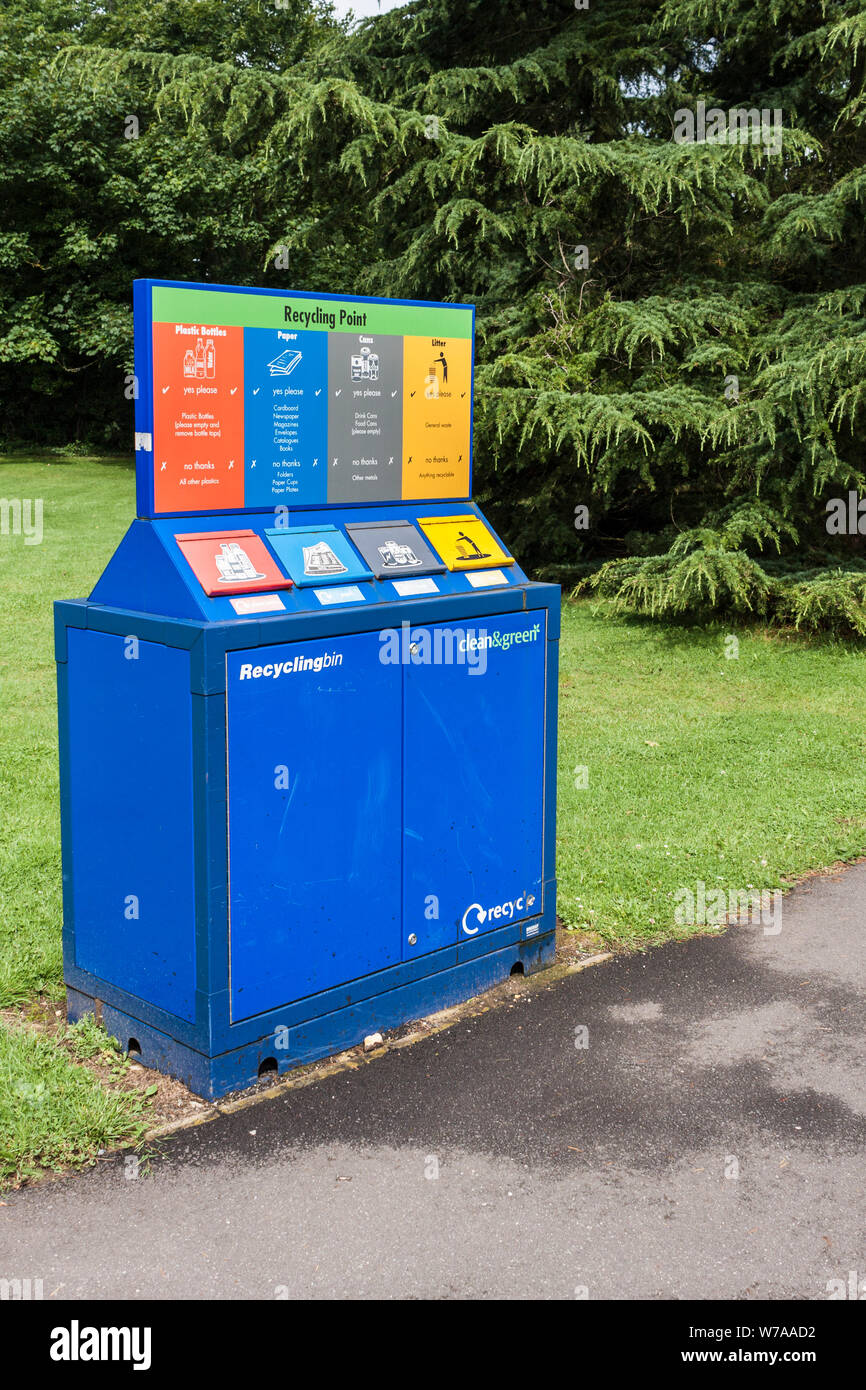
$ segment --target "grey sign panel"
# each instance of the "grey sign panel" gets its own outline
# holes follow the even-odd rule
[[[367,334],[330,334],[328,341],[328,480],[327,499],[329,503],[374,502],[400,497],[402,485],[403,338],[395,336]]]
[[[346,530],[354,544],[377,578],[395,579],[433,573],[444,573],[447,567],[436,557],[415,526],[407,521],[396,521],[389,524],[381,522],[347,524]]]

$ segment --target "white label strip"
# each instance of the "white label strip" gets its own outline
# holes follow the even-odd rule
[[[475,588],[481,588],[508,584],[507,577],[501,569],[496,570],[476,571],[467,571],[466,576],[471,586]]]
[[[440,591],[436,582],[432,577],[400,581],[393,581],[393,586],[399,596],[408,596],[420,594],[439,593]]]
[[[352,585],[312,590],[322,605],[333,605],[363,601],[363,593],[357,585]]]
[[[280,597],[275,594],[255,594],[230,599],[230,602],[236,613],[243,614],[285,610],[285,605]]]

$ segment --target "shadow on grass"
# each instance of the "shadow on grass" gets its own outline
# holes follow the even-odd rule
[[[7,464],[45,463],[51,466],[67,466],[85,463],[120,469],[124,471],[135,471],[135,458],[133,454],[95,453],[91,450],[76,452],[68,448],[39,448],[11,445],[4,445],[0,451],[0,466]]]
[[[804,633],[792,627],[770,625],[758,618],[731,618],[724,620],[715,617],[700,621],[692,614],[679,616],[667,615],[663,618],[615,609],[614,601],[581,596],[576,599],[563,594],[563,608],[585,609],[591,614],[625,630],[652,635],[668,650],[700,647],[708,649],[716,646],[728,636],[746,636],[800,649],[861,652],[866,651],[866,639],[840,636],[832,633]]]

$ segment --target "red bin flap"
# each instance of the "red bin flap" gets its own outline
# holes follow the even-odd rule
[[[253,530],[234,530],[222,532],[203,532],[174,535],[179,547],[208,597],[223,595],[291,588],[293,583],[281,570],[262,539]]]

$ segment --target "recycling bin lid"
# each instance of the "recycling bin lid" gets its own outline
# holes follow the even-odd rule
[[[175,534],[175,540],[206,594],[210,597],[226,594],[250,593],[292,587],[292,581],[279,567],[260,536],[250,529]]]
[[[442,517],[418,518],[418,524],[435,549],[445,562],[449,570],[455,571],[512,565],[515,560],[500,545],[480,518],[471,513]]]
[[[265,528],[265,534],[271,547],[298,587],[330,585],[372,580],[373,576],[341,529],[333,525],[308,526],[288,529],[276,527]]]
[[[445,572],[446,567],[435,555],[414,525],[405,519],[391,522],[359,522],[347,525],[346,529],[353,543],[371,568],[377,579],[390,579]]]

